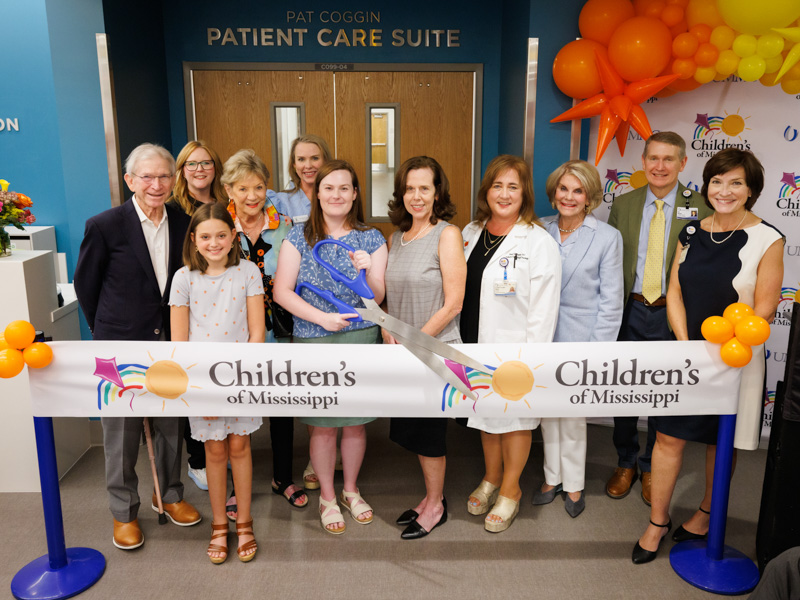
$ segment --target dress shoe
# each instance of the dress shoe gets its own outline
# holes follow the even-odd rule
[[[532,505],[544,505],[553,502],[557,494],[563,490],[562,484],[559,484],[549,491],[545,492],[542,492],[540,487],[538,492],[534,495],[532,501]]]
[[[125,550],[132,550],[143,545],[144,541],[144,537],[138,523],[138,519],[128,522],[120,522],[115,519],[113,521],[114,526],[113,541],[115,547]]]
[[[672,538],[676,542],[680,542],[692,540],[701,540],[706,539],[708,534],[699,534],[687,531],[683,526],[679,526],[673,534]],[[697,510],[710,516],[710,512],[701,507]]]
[[[175,503],[163,503],[164,512],[171,522],[180,526],[191,526],[200,522],[202,518],[197,510],[185,500],[181,500]],[[157,499],[154,493],[152,500],[152,509],[158,513]]]
[[[576,518],[578,516],[584,511],[585,507],[585,495],[583,490],[581,490],[579,499],[573,502],[568,493],[566,496],[565,501],[565,510],[572,518]]]
[[[636,468],[626,468],[618,467],[607,483],[606,488],[606,492],[608,496],[614,499],[619,499],[623,498],[629,494],[633,482],[636,476]]]
[[[397,518],[396,524],[402,526],[407,526],[418,518],[419,514],[413,509],[408,509]]]
[[[642,472],[640,477],[641,481],[642,488],[641,495],[642,499],[647,506],[651,506],[651,472]]]
[[[418,539],[426,536],[431,532],[426,530],[414,519],[401,534],[401,539]],[[446,522],[448,516],[446,499],[442,498],[443,510],[443,514],[437,523],[432,527],[431,531]]]
[[[642,564],[650,562],[656,558],[661,542],[667,535],[663,535],[659,540],[658,546],[655,551],[646,550],[640,546],[638,540],[632,552],[632,562],[635,564]],[[650,524],[654,525],[655,527],[666,528],[667,534],[671,529],[671,520],[669,520],[667,524],[663,525],[657,524],[650,520]]]

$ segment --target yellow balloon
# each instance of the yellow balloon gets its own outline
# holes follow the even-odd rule
[[[776,77],[778,72],[783,63],[783,58],[780,54],[778,56],[771,58],[765,60],[766,64],[766,68],[765,72],[768,74],[775,74]]]
[[[782,90],[788,94],[793,95],[800,94],[800,79],[783,79],[780,81]]]
[[[717,72],[726,78],[732,74],[737,70],[740,58],[733,50],[722,50],[715,66]]]
[[[736,36],[736,32],[726,25],[719,25],[713,29],[709,41],[721,51],[730,49]]]
[[[761,57],[757,55],[745,57],[740,60],[737,71],[738,76],[745,81],[751,82],[759,79],[765,74],[766,64],[765,60]]]
[[[716,69],[713,65],[712,67],[698,67],[694,75],[694,79],[698,82],[702,84],[708,83],[713,80],[716,74]]]
[[[757,48],[757,52],[762,58],[767,59],[779,56],[784,48],[784,38],[774,33],[768,33],[758,37]]]
[[[772,28],[779,28],[786,27],[800,17],[800,3],[796,0],[718,0],[717,7],[725,23],[737,31],[744,33],[757,35],[766,33]]]
[[[741,58],[751,56],[755,54],[757,50],[757,40],[753,35],[741,34],[734,39],[732,46],[732,50]]]

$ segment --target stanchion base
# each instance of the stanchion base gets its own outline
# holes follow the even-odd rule
[[[54,570],[50,568],[49,555],[45,555],[34,560],[18,571],[11,583],[12,596],[20,600],[54,600],[72,597],[89,588],[100,579],[104,572],[106,564],[104,556],[98,551],[90,548],[75,547],[67,549],[67,565],[60,569]]]
[[[754,589],[760,578],[758,569],[754,562],[741,552],[729,546],[724,546],[722,560],[712,560],[707,555],[707,540],[693,540],[675,544],[670,553],[670,563],[676,573],[685,581],[703,590],[723,595],[737,595],[746,593]]]

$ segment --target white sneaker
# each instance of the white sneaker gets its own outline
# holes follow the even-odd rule
[[[188,470],[188,475],[191,480],[196,484],[199,489],[206,491],[208,490],[208,486],[206,470],[205,468],[201,469],[196,469],[189,467]]]

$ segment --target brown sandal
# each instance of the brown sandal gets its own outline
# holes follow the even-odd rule
[[[241,562],[249,562],[255,557],[257,549],[257,543],[254,537],[252,539],[246,542],[241,546],[237,548],[237,553]],[[237,522],[236,525],[237,535],[253,535],[253,521],[252,519],[247,522]],[[254,551],[248,554],[247,552],[252,549]]]
[[[207,553],[216,552],[224,554],[218,557],[209,556],[210,561],[215,564],[221,564],[225,562],[227,558],[228,549],[227,546],[223,546],[213,543],[213,540],[220,538],[227,538],[229,527],[227,523],[223,524],[216,524],[212,523],[212,531],[211,542],[207,549]]]

